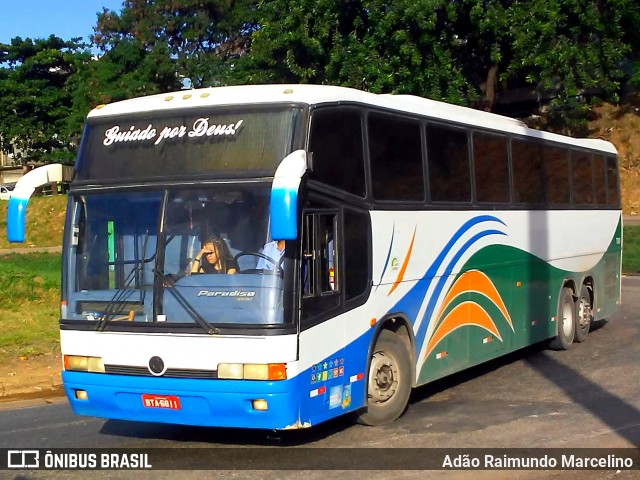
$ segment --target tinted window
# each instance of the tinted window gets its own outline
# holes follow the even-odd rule
[[[607,205],[614,207],[619,208],[620,204],[620,197],[618,175],[618,170],[616,158],[611,157],[606,159],[606,167],[607,189]]]
[[[311,174],[311,178],[362,197],[366,194],[365,185],[361,118],[358,110],[349,108],[318,109],[313,115],[311,129],[309,148],[313,155],[313,170]]]
[[[344,265],[343,272],[345,296],[346,300],[354,298],[360,295],[366,291],[370,282],[369,277],[369,234],[370,230],[369,217],[367,213],[344,208]]]
[[[471,200],[469,155],[468,148],[468,137],[466,131],[435,125],[427,125],[427,143],[429,186],[431,200],[438,201],[467,202]]]
[[[593,183],[593,171],[591,154],[575,151],[571,154],[572,181],[573,203],[578,205],[589,204],[593,204],[594,200]]]
[[[605,160],[603,156],[599,155],[594,155],[593,158],[594,180],[595,194],[595,202],[600,205],[606,205],[607,201],[606,196],[606,187]]]
[[[560,147],[544,147],[543,152],[545,171],[547,200],[550,205],[566,205],[570,203],[569,163],[568,150]]]
[[[507,139],[501,136],[478,133],[474,133],[473,138],[473,158],[476,192],[476,200],[479,202],[508,203],[510,199],[509,186],[508,152]]]
[[[394,116],[371,113],[368,118],[368,136],[369,142],[373,197],[380,200],[424,200],[424,186],[422,160],[420,127],[417,122],[399,118]]]
[[[525,204],[542,204],[543,197],[542,192],[542,165],[539,145],[533,142],[520,140],[514,140],[512,143],[512,156],[513,172],[514,192],[515,202]]]

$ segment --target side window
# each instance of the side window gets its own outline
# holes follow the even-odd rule
[[[337,210],[306,211],[303,216],[303,246],[301,268],[302,289],[303,295],[302,318],[307,319],[318,315],[327,310],[339,306],[340,300],[340,273],[338,239],[338,214]]]
[[[427,133],[427,149],[430,198],[434,201],[467,202],[471,201],[469,149],[467,131],[437,125],[429,124],[426,129]]]
[[[512,159],[514,194],[514,198],[515,202],[520,204],[539,205],[543,204],[542,173],[542,164],[539,144],[534,142],[522,140],[512,140]]]
[[[593,168],[591,154],[585,152],[573,151],[571,157],[572,183],[573,203],[577,205],[585,205],[594,203],[593,179]]]
[[[549,205],[568,205],[570,202],[569,161],[568,150],[562,147],[548,146],[543,149],[543,153],[545,172],[547,200]]]
[[[359,111],[353,108],[344,107],[340,108],[325,108],[316,110],[312,115],[309,148],[313,155],[313,170],[309,178],[319,181],[361,197],[366,196],[365,183],[363,146],[361,116]]]
[[[424,200],[424,186],[420,126],[418,122],[384,114],[370,113],[368,117],[368,141],[372,180],[372,189],[374,198],[378,200],[409,200],[420,201]]]
[[[614,157],[607,157],[606,161],[607,201],[607,206],[618,208],[620,207],[620,196],[618,174],[618,170],[617,159]]]
[[[344,243],[343,249],[344,257],[344,265],[343,272],[345,297],[347,301],[357,297],[365,293],[370,284],[369,263],[370,265],[369,253],[370,218],[367,212],[360,211],[344,208],[344,227],[343,231]]]
[[[508,163],[508,146],[506,137],[476,132],[473,135],[473,160],[477,202],[498,203],[508,203],[510,199],[509,168]]]
[[[595,200],[596,204],[601,205],[607,205],[606,192],[606,185],[605,158],[601,155],[594,155],[593,158],[594,180],[595,194]]]

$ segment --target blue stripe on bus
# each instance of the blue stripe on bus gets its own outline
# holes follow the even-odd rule
[[[392,251],[395,233],[395,221],[392,227],[391,237],[389,245],[389,247],[383,270],[381,274],[379,284],[382,283],[382,279],[384,278],[384,275],[388,266]]]
[[[147,377],[64,371],[62,377],[66,393],[74,413],[80,415],[134,421],[206,426],[275,429],[308,427],[364,407],[367,400],[367,354],[374,330],[369,329],[344,348],[335,352],[326,359],[341,358],[344,373],[324,381],[311,381],[316,371],[316,364],[290,379],[276,382],[239,380],[180,379],[160,377]],[[142,402],[142,394],[154,394],[164,396],[175,396],[179,398],[181,410],[145,407]],[[251,406],[251,400],[264,399],[268,401],[268,411],[256,411]],[[75,395],[75,390],[85,390],[89,400],[78,400]]]
[[[497,222],[506,226],[502,220],[492,215],[480,215],[465,222],[454,234],[433,262],[428,268],[423,276],[416,284],[390,311],[395,312],[404,312],[414,323],[418,322],[417,315],[420,308],[425,299],[428,290],[449,253],[453,250],[459,239],[474,226],[486,222]],[[417,349],[421,347],[436,303],[441,294],[448,275],[453,271],[456,263],[464,253],[476,242],[484,236],[496,234],[505,235],[500,230],[486,230],[477,234],[460,247],[447,266],[430,298],[423,320],[415,334]]]
[[[418,330],[415,335],[417,344],[422,346],[426,332],[427,326],[435,309],[436,302],[439,299],[448,278],[460,258],[472,245],[485,236],[494,235],[506,235],[505,233],[497,230],[485,230],[475,235],[461,247],[454,257],[447,266],[444,272],[439,278],[438,282],[431,296],[421,323]]]

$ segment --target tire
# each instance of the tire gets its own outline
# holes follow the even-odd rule
[[[590,330],[591,324],[593,320],[593,316],[591,296],[588,288],[583,284],[576,305],[576,324],[574,341],[581,343],[585,341]]]
[[[573,293],[570,288],[564,287],[561,291],[558,304],[557,325],[557,335],[550,343],[550,348],[554,350],[567,350],[573,342],[575,336],[577,319],[576,304],[573,298]]]
[[[410,354],[403,340],[397,335],[388,330],[383,330],[377,339],[370,362],[367,378],[367,409],[357,419],[358,423],[371,426],[380,425],[392,422],[401,416],[407,407],[412,385],[411,372],[412,372]]]

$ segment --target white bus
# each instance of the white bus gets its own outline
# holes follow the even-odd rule
[[[549,341],[553,348],[565,349],[586,339],[592,321],[610,316],[620,301],[621,215],[616,149],[606,141],[571,138],[532,130],[517,120],[410,96],[376,95],[335,86],[272,85],[211,88],[145,97],[98,107],[89,114],[70,190],[64,239],[61,329],[64,386],[74,413],[99,417],[180,424],[277,429],[301,429],[353,411],[362,423],[375,425],[393,421],[404,412],[412,388],[537,342]],[[9,236],[19,241],[30,186],[25,184],[9,202]]]

